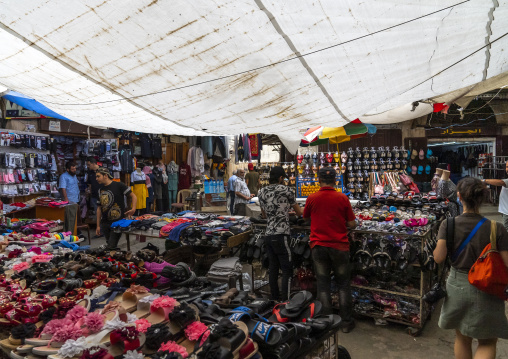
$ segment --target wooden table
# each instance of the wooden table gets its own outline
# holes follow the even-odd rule
[[[49,220],[60,220],[65,223],[65,206],[61,207],[52,207],[39,205],[35,205],[35,218],[41,218]],[[76,215],[74,227],[72,232],[73,236],[77,234],[77,215],[78,211],[76,211]]]

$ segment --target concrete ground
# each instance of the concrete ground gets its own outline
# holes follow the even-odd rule
[[[440,329],[437,324],[439,318],[440,308],[440,303],[424,327],[420,336],[413,337],[406,333],[406,326],[390,323],[385,326],[376,326],[372,318],[358,318],[356,328],[349,334],[341,334],[339,343],[348,349],[353,359],[373,358],[386,359],[408,359],[453,358],[453,350],[455,335],[453,331]],[[488,218],[501,222],[501,217],[494,206],[486,206],[482,208],[482,213]],[[508,358],[508,340],[501,339],[498,343],[496,358]],[[145,246],[148,242],[142,243],[135,240],[131,235],[131,250],[135,252]],[[164,239],[149,238],[149,241],[164,251]],[[104,237],[92,240],[92,248],[105,243]],[[122,237],[119,244],[122,249],[126,249],[126,240]]]
[[[386,359],[408,359],[454,358],[453,348],[455,337],[454,331],[441,329],[437,326],[442,300],[432,314],[430,320],[426,323],[420,336],[414,338],[405,332],[406,326],[390,323],[386,326],[376,326],[372,318],[364,318],[357,320],[356,328],[350,334],[340,334],[340,344],[347,348],[353,359],[373,358]],[[501,222],[501,216],[497,211],[497,206],[484,206],[481,211],[487,218]],[[497,358],[508,358],[508,340],[500,339],[497,346]],[[508,305],[505,313],[508,315]]]

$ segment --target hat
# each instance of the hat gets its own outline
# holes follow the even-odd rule
[[[277,179],[281,177],[287,178],[288,177],[285,171],[282,167],[278,166],[276,166],[272,168],[270,172],[270,178]]]
[[[335,181],[336,176],[336,172],[334,168],[329,166],[324,166],[326,167],[321,167],[318,172],[318,177],[322,179]]]
[[[111,175],[110,171],[108,171],[110,170],[104,167],[100,167],[96,172],[96,173],[100,173],[100,174],[108,176],[111,179],[113,179],[113,175]]]
[[[248,164],[248,168],[251,172],[254,168],[254,165],[251,163]]]

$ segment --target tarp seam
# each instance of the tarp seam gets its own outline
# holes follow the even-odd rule
[[[485,43],[488,44],[490,43],[490,37],[492,34],[492,30],[491,26],[494,19],[494,12],[497,7],[499,7],[499,4],[497,0],[493,0],[493,5],[491,9],[489,11],[488,17],[489,19],[486,26],[486,34]],[[482,80],[484,81],[487,79],[489,64],[490,66],[490,56],[491,58],[490,50],[490,46],[489,44],[486,48],[486,56]]]
[[[288,35],[284,32],[272,13],[265,7],[261,0],[254,0],[259,9],[265,13],[275,29],[282,37],[289,47],[298,58],[303,67],[304,67],[328,100],[339,114],[342,118],[349,122],[351,122],[349,118],[341,111],[327,90],[317,76],[300,52],[296,47],[293,42]]]

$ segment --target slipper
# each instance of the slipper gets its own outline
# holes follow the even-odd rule
[[[419,154],[419,159],[422,160],[424,159],[424,153],[423,149],[420,149]]]
[[[418,172],[417,167],[418,166],[413,165],[411,169],[413,174],[417,174],[417,170]]]
[[[260,321],[256,321],[250,320],[247,325],[249,334],[252,339],[257,342],[271,347],[274,347],[281,344],[285,335],[289,337],[289,331],[286,327],[282,327],[277,325],[264,322]],[[238,322],[244,324],[243,322]]]
[[[418,155],[417,151],[415,150],[417,149],[413,149],[412,153],[411,154],[411,159],[414,160]]]
[[[410,166],[408,165],[406,169],[406,171],[408,174],[412,174],[412,170]]]
[[[295,341],[291,343],[292,344],[286,343],[281,345],[275,349],[274,350],[274,351],[270,353],[270,357],[272,357],[278,359],[286,359],[294,357],[295,352],[300,348],[300,344],[299,341]]]
[[[426,158],[429,159],[433,154],[432,150],[429,148],[427,150]]]
[[[210,334],[207,340],[208,343],[216,342],[231,352],[236,357],[241,348],[244,346],[247,341],[249,330],[244,322],[231,322],[228,318],[223,318],[216,324],[212,324],[209,329]],[[251,338],[255,341],[255,337]],[[270,333],[264,333],[268,335]]]
[[[315,336],[315,334],[320,333],[338,328],[341,325],[342,321],[340,316],[335,314],[328,315],[320,315],[313,318],[307,320],[306,323],[312,330],[312,332]]]
[[[424,169],[422,165],[418,166],[418,172],[417,172],[419,175],[422,174]]]
[[[430,174],[431,169],[430,165],[427,165],[425,168],[425,172],[426,174]]]
[[[150,295],[150,294],[145,287],[138,285],[131,285],[131,287],[124,292],[122,296],[118,300],[123,308],[128,312],[132,312],[136,310],[139,300],[144,297]]]
[[[158,298],[153,301],[150,307],[150,314],[145,319],[152,324],[157,324],[169,321],[169,313],[173,312],[174,308],[181,304],[174,299],[170,297],[163,296]]]
[[[305,310],[308,305],[312,300],[312,294],[307,291],[302,291],[295,293],[290,297],[289,301],[281,311],[281,314],[285,317],[293,318],[297,317]]]
[[[313,318],[318,315],[321,311],[323,306],[321,302],[317,300],[313,300],[301,314],[298,319],[299,322],[306,322],[308,319]]]

